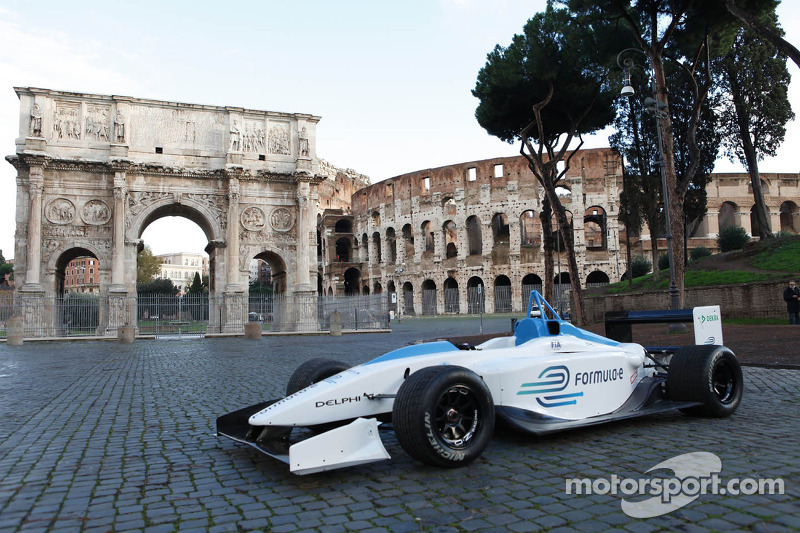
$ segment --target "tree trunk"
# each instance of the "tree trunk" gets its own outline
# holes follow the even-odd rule
[[[587,318],[582,294],[581,279],[580,273],[578,269],[574,248],[574,242],[572,229],[572,225],[568,222],[566,215],[566,211],[562,204],[552,199],[555,194],[555,187],[546,188],[546,194],[551,197],[551,202],[555,208],[555,212],[558,222],[560,235],[566,246],[567,261],[572,291],[572,301],[574,306],[571,310],[571,317],[575,317],[578,326],[583,326],[587,324]]]
[[[759,22],[757,18],[752,14],[738,7],[733,0],[726,0],[726,6],[729,12],[738,18],[748,27],[763,37],[774,45],[779,51],[787,56],[800,68],[800,51],[790,43],[769,28]]]
[[[554,260],[553,256],[554,250],[554,244],[552,224],[552,210],[550,202],[545,191],[545,196],[542,202],[542,210],[540,214],[540,218],[542,226],[542,234],[544,253],[544,273],[543,288],[545,301],[553,302],[554,290]]]

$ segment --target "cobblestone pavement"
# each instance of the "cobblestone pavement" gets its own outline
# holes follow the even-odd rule
[[[103,342],[28,343],[17,348],[0,345],[0,530],[111,531],[237,530],[294,531],[462,531],[607,530],[734,530],[779,531],[800,529],[800,448],[797,434],[800,427],[800,371],[745,368],[745,399],[733,418],[715,420],[692,418],[675,412],[537,438],[498,430],[482,457],[469,467],[451,470],[430,469],[408,458],[389,431],[382,432],[391,461],[303,477],[290,474],[286,466],[247,447],[213,436],[214,419],[220,414],[280,395],[291,372],[303,360],[324,354],[357,364],[412,340],[479,332],[477,319],[406,320],[391,333],[332,337],[271,337],[256,341],[225,339],[181,341],[139,341],[131,345]],[[566,494],[565,478],[647,478],[647,470],[668,458],[694,451],[715,452],[722,460],[721,478],[783,478],[786,494],[739,496],[703,495],[685,507],[662,517],[635,520],[620,511],[620,496]],[[499,331],[509,326],[507,320],[485,320],[486,331]]]

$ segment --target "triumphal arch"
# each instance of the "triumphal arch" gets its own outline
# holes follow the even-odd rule
[[[78,255],[98,258],[100,292],[109,302],[102,321],[108,331],[131,318],[125,314],[136,294],[137,256],[142,246],[141,236],[149,224],[165,216],[183,216],[197,223],[208,238],[211,297],[223,301],[247,293],[249,265],[254,257],[271,263],[275,291],[293,295],[316,294],[316,220],[319,178],[315,131],[320,117],[307,114],[270,112],[237,107],[188,104],[128,97],[77,93],[23,87],[15,88],[20,101],[19,128],[15,154],[6,158],[17,169],[15,280],[19,297],[56,296],[63,290],[64,266]],[[223,322],[241,310],[222,307],[209,320]]]

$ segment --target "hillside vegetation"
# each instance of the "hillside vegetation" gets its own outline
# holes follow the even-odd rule
[[[686,288],[705,286],[740,284],[774,280],[787,280],[793,277],[800,277],[800,236],[781,236],[770,240],[750,243],[742,250],[712,255],[689,263],[686,269],[684,282]],[[633,291],[637,292],[669,289],[669,270],[662,270],[658,281],[654,281],[652,273],[633,279]],[[592,289],[588,294],[619,294],[631,291],[628,280],[597,289]]]

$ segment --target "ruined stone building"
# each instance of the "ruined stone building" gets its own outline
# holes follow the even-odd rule
[[[405,174],[356,190],[350,206],[327,210],[321,204],[318,218],[319,290],[323,295],[387,293],[392,311],[403,314],[424,314],[498,312],[520,312],[525,308],[531,288],[541,288],[544,274],[542,230],[540,220],[542,190],[522,156],[454,164]],[[639,235],[627,235],[625,227],[618,223],[620,194],[623,186],[621,158],[614,150],[606,148],[583,150],[575,156],[558,193],[572,223],[578,267],[583,287],[619,281],[627,270],[626,238],[630,238],[632,257],[645,254],[653,262],[650,230],[645,226]],[[717,233],[730,224],[742,226],[751,234],[758,233],[751,221],[753,198],[747,174],[715,174],[708,188],[707,214],[690,235],[689,248],[704,246],[715,252]],[[762,174],[762,182],[773,231],[797,232],[800,227],[798,174]],[[569,283],[565,253],[556,254],[556,283]],[[658,239],[658,255],[667,251],[664,237]]]

